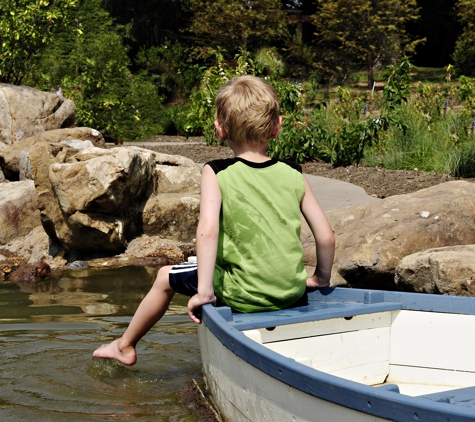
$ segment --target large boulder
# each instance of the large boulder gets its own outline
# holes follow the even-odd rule
[[[183,157],[171,156],[136,147],[119,147],[111,149],[89,148],[78,150],[67,145],[53,144],[42,142],[34,145],[30,150],[30,156],[38,198],[38,204],[44,229],[53,240],[58,240],[66,250],[123,252],[127,245],[127,241],[144,233],[169,237],[173,240],[190,242],[195,233],[198,216],[198,196],[201,169],[194,162]]]
[[[88,148],[80,151],[63,163],[55,163],[49,167],[49,177],[53,190],[64,214],[72,215],[78,212],[90,212],[98,214],[111,215],[129,218],[132,204],[142,198],[152,182],[152,177],[155,170],[155,158],[153,152],[135,147],[128,148],[116,148],[109,150],[104,150],[96,148]]]
[[[377,202],[333,210],[326,213],[336,235],[336,252],[331,285],[346,285],[354,287],[367,287],[381,289],[397,289],[394,279],[396,269],[401,259],[408,255],[436,247],[475,244],[475,183],[464,181],[452,181],[409,194],[390,197]],[[302,239],[305,245],[307,265],[315,265],[315,248],[311,242],[309,231],[304,229],[302,233]]]
[[[436,294],[447,294],[463,296],[475,296],[475,245],[459,245],[439,248],[434,248],[407,256],[402,259],[397,266],[395,280],[398,290]]]
[[[141,226],[144,234],[185,242],[190,242],[196,236],[196,228],[199,215],[200,186],[201,170],[192,160],[184,157],[155,153],[156,164],[154,182],[154,194],[147,198],[141,211]]]
[[[37,201],[35,187],[33,181],[2,183],[0,185],[0,246],[18,237],[25,235],[31,230],[41,224],[40,219],[40,214],[37,208]]]
[[[0,84],[0,142],[10,145],[21,140],[32,136],[37,133],[55,129],[72,127],[76,126],[77,119],[75,114],[76,108],[73,102],[55,93],[44,92],[28,87],[5,84]]]
[[[102,134],[97,130],[85,127],[75,127],[75,128],[51,130],[39,133],[26,139],[16,142],[12,145],[0,151],[0,170],[3,170],[5,178],[12,181],[30,179],[32,178],[31,165],[29,158],[29,149],[35,144],[40,142],[59,143],[65,143],[77,149],[82,148],[83,141],[90,141],[89,146],[95,146],[101,148],[106,148],[105,141]]]

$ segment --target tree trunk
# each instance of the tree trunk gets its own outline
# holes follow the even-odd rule
[[[373,61],[371,57],[368,57],[368,61],[367,63],[368,69],[367,67],[368,75],[368,89],[371,90],[373,89],[374,83],[373,63]]]

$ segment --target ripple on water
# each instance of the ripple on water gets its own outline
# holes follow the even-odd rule
[[[103,280],[103,287],[94,284],[102,281],[96,277],[95,283],[91,285],[91,290],[100,290],[114,306],[109,309],[127,311],[105,315],[89,315],[77,311],[77,301],[74,310],[69,306],[67,316],[63,312],[68,303],[57,303],[58,314],[53,314],[55,307],[48,303],[47,292],[35,293],[36,303],[44,303],[48,308],[47,312],[38,312],[37,308],[31,308],[27,293],[20,293],[13,285],[12,296],[17,306],[25,306],[16,313],[21,316],[18,324],[0,316],[0,355],[2,359],[2,370],[0,374],[0,421],[62,421],[126,420],[143,421],[194,421],[195,417],[189,408],[178,401],[177,394],[193,377],[202,385],[201,366],[196,328],[185,315],[187,298],[176,296],[173,302],[172,312],[153,328],[138,346],[139,360],[135,366],[127,367],[112,361],[92,358],[92,351],[101,344],[113,340],[124,331],[130,319],[130,308],[135,309],[143,295],[138,295],[137,291],[147,291],[153,280],[133,279],[129,290],[125,281],[120,282],[121,292],[117,293],[117,281]],[[76,301],[72,288],[64,298],[69,301]],[[8,292],[2,296],[2,306],[8,306]],[[55,284],[55,300],[62,295]],[[89,284],[81,280],[82,294]],[[127,292],[131,292],[134,300],[129,300]],[[59,285],[66,289],[64,280]]]

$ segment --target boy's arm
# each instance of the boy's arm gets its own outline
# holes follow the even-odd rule
[[[197,312],[202,305],[209,303],[215,303],[216,299],[213,286],[213,279],[217,250],[219,230],[219,218],[222,198],[218,180],[213,170],[209,165],[205,165],[203,169],[201,181],[200,213],[196,237],[196,244],[198,268],[198,293],[189,300],[188,305],[188,313],[191,319],[198,324],[202,322],[198,315],[197,317]]]
[[[312,288],[317,288],[326,287],[330,285],[331,271],[334,257],[335,243],[334,233],[321,207],[312,191],[308,182],[304,175],[305,193],[301,201],[301,210],[314,236],[316,244],[317,265],[313,276],[307,279],[307,287]]]

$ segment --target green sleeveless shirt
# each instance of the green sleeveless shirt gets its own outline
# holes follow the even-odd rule
[[[214,275],[214,287],[216,296],[225,304],[240,312],[251,312],[282,309],[291,306],[305,294],[307,274],[303,262],[303,248],[300,240],[301,220],[300,203],[305,191],[305,187],[301,167],[297,164],[285,161],[272,160],[262,163],[255,163],[239,158],[212,161],[208,163],[217,175],[222,196],[222,206],[220,218],[220,230],[216,265]]]

